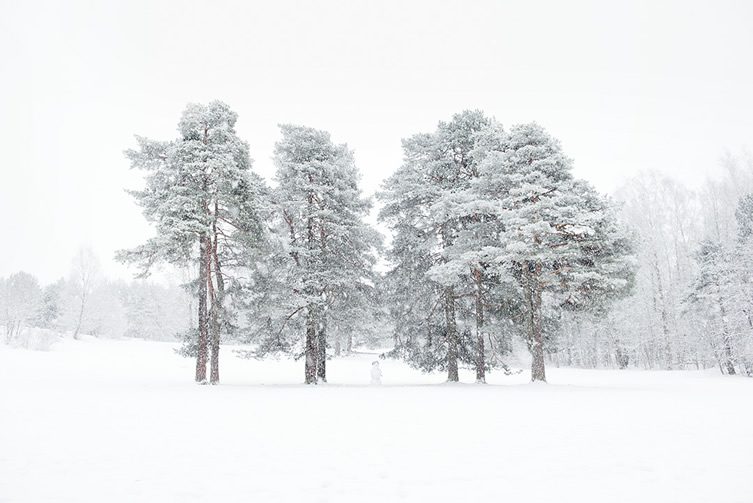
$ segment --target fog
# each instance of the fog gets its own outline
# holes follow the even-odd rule
[[[753,69],[748,61],[753,41],[753,6],[738,2],[632,2],[617,6],[600,2],[398,2],[64,2],[6,2],[0,22],[0,132],[3,154],[0,206],[6,238],[14,241],[0,252],[0,277],[21,269],[31,271],[47,282],[65,274],[79,246],[91,245],[109,274],[127,278],[131,273],[111,260],[114,250],[135,245],[151,232],[123,187],[139,187],[140,175],[131,171],[121,151],[134,145],[133,134],[172,139],[178,116],[186,103],[222,99],[239,112],[238,133],[249,142],[257,171],[270,179],[272,147],[279,136],[277,123],[300,123],[331,131],[333,138],[354,148],[365,192],[373,192],[401,163],[401,138],[429,129],[458,110],[480,108],[506,126],[534,119],[558,137],[575,163],[575,173],[608,193],[627,177],[643,170],[658,170],[697,184],[719,170],[719,158],[728,150],[739,153],[749,146],[753,131]]]

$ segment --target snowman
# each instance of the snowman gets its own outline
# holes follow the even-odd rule
[[[380,385],[381,383],[382,372],[379,365],[379,361],[373,361],[371,369],[371,385]]]

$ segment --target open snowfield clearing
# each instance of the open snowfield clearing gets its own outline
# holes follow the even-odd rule
[[[489,385],[444,385],[442,375],[423,375],[396,361],[383,361],[384,386],[368,386],[371,354],[329,361],[330,385],[303,387],[302,362],[242,360],[223,350],[222,385],[215,387],[192,384],[193,361],[175,356],[172,343],[88,340],[60,343],[47,353],[0,347],[0,501],[89,501],[428,502],[700,502],[751,503],[753,498],[753,379],[720,377],[714,372],[659,372],[549,369],[549,385],[527,385],[528,373],[512,376],[492,373]],[[461,377],[472,383],[470,372]]]

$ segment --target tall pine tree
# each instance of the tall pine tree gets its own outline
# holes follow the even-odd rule
[[[475,288],[477,320],[482,325],[479,277],[482,273],[477,261],[470,259],[457,260],[457,241],[466,227],[477,219],[473,198],[469,191],[472,181],[477,178],[480,158],[489,146],[488,132],[494,123],[480,111],[465,111],[453,116],[449,122],[440,122],[435,132],[416,135],[403,141],[404,163],[384,184],[380,197],[385,203],[379,217],[393,229],[394,238],[390,256],[393,266],[387,278],[392,288],[391,302],[396,331],[396,352],[418,367],[427,370],[446,369],[450,383],[459,380],[458,369],[460,361],[476,360],[478,381],[484,381],[481,344],[473,357],[471,345],[461,339],[462,331],[458,324],[459,299],[465,296],[464,288]],[[477,324],[477,340],[481,333]]]
[[[251,171],[248,145],[237,136],[235,129],[237,115],[225,103],[214,101],[207,105],[190,104],[183,113],[178,126],[179,136],[176,140],[163,142],[137,137],[139,149],[125,152],[133,167],[147,171],[145,189],[131,193],[143,209],[146,219],[155,225],[157,235],[135,249],[119,252],[118,259],[140,265],[140,277],[147,276],[155,263],[164,262],[180,265],[195,264],[200,274],[194,288],[198,299],[198,346],[195,379],[201,383],[206,382],[208,353],[211,349],[211,366],[210,383],[219,383],[219,360],[220,336],[226,320],[225,301],[228,274],[226,260],[232,265],[237,259],[240,247],[250,249],[264,239],[263,205],[260,199],[263,189],[262,181]]]
[[[549,303],[560,308],[584,309],[595,308],[603,298],[616,298],[628,292],[632,284],[631,236],[618,224],[612,205],[585,182],[574,179],[571,173],[571,162],[562,152],[559,143],[535,123],[512,127],[502,152],[491,152],[484,160],[480,168],[480,176],[475,182],[478,197],[492,203],[493,215],[499,226],[497,244],[486,248],[483,253],[488,261],[495,264],[498,271],[513,279],[521,293],[526,339],[532,358],[532,381],[545,381],[544,315],[546,295],[550,295]]]
[[[360,176],[351,151],[344,145],[334,144],[327,132],[297,125],[282,125],[282,139],[275,145],[276,187],[273,197],[286,242],[283,248],[287,265],[280,264],[286,274],[276,280],[287,287],[289,312],[270,322],[266,337],[274,340],[270,343],[263,340],[262,347],[276,347],[294,348],[295,344],[285,343],[283,331],[292,317],[303,316],[305,371],[305,383],[310,384],[326,381],[326,367],[329,330],[335,325],[341,327],[344,313],[354,316],[354,309],[362,316],[367,308],[374,280],[372,269],[375,262],[375,252],[380,243],[379,234],[363,221],[371,206],[370,202],[362,197],[358,184]],[[295,339],[295,335],[288,330],[287,335]]]

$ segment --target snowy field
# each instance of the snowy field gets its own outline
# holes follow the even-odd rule
[[[527,373],[511,376],[492,374],[489,385],[442,384],[442,375],[423,375],[394,360],[382,362],[384,386],[368,386],[371,355],[362,354],[329,362],[330,385],[303,387],[301,362],[240,360],[224,349],[221,387],[197,386],[191,382],[193,361],[175,356],[169,343],[88,340],[62,343],[45,352],[0,347],[0,502],[202,501],[309,502],[564,502],[753,503],[753,379],[720,377],[717,372],[653,372],[550,369],[548,385],[527,385]],[[473,382],[469,372],[462,379]]]

